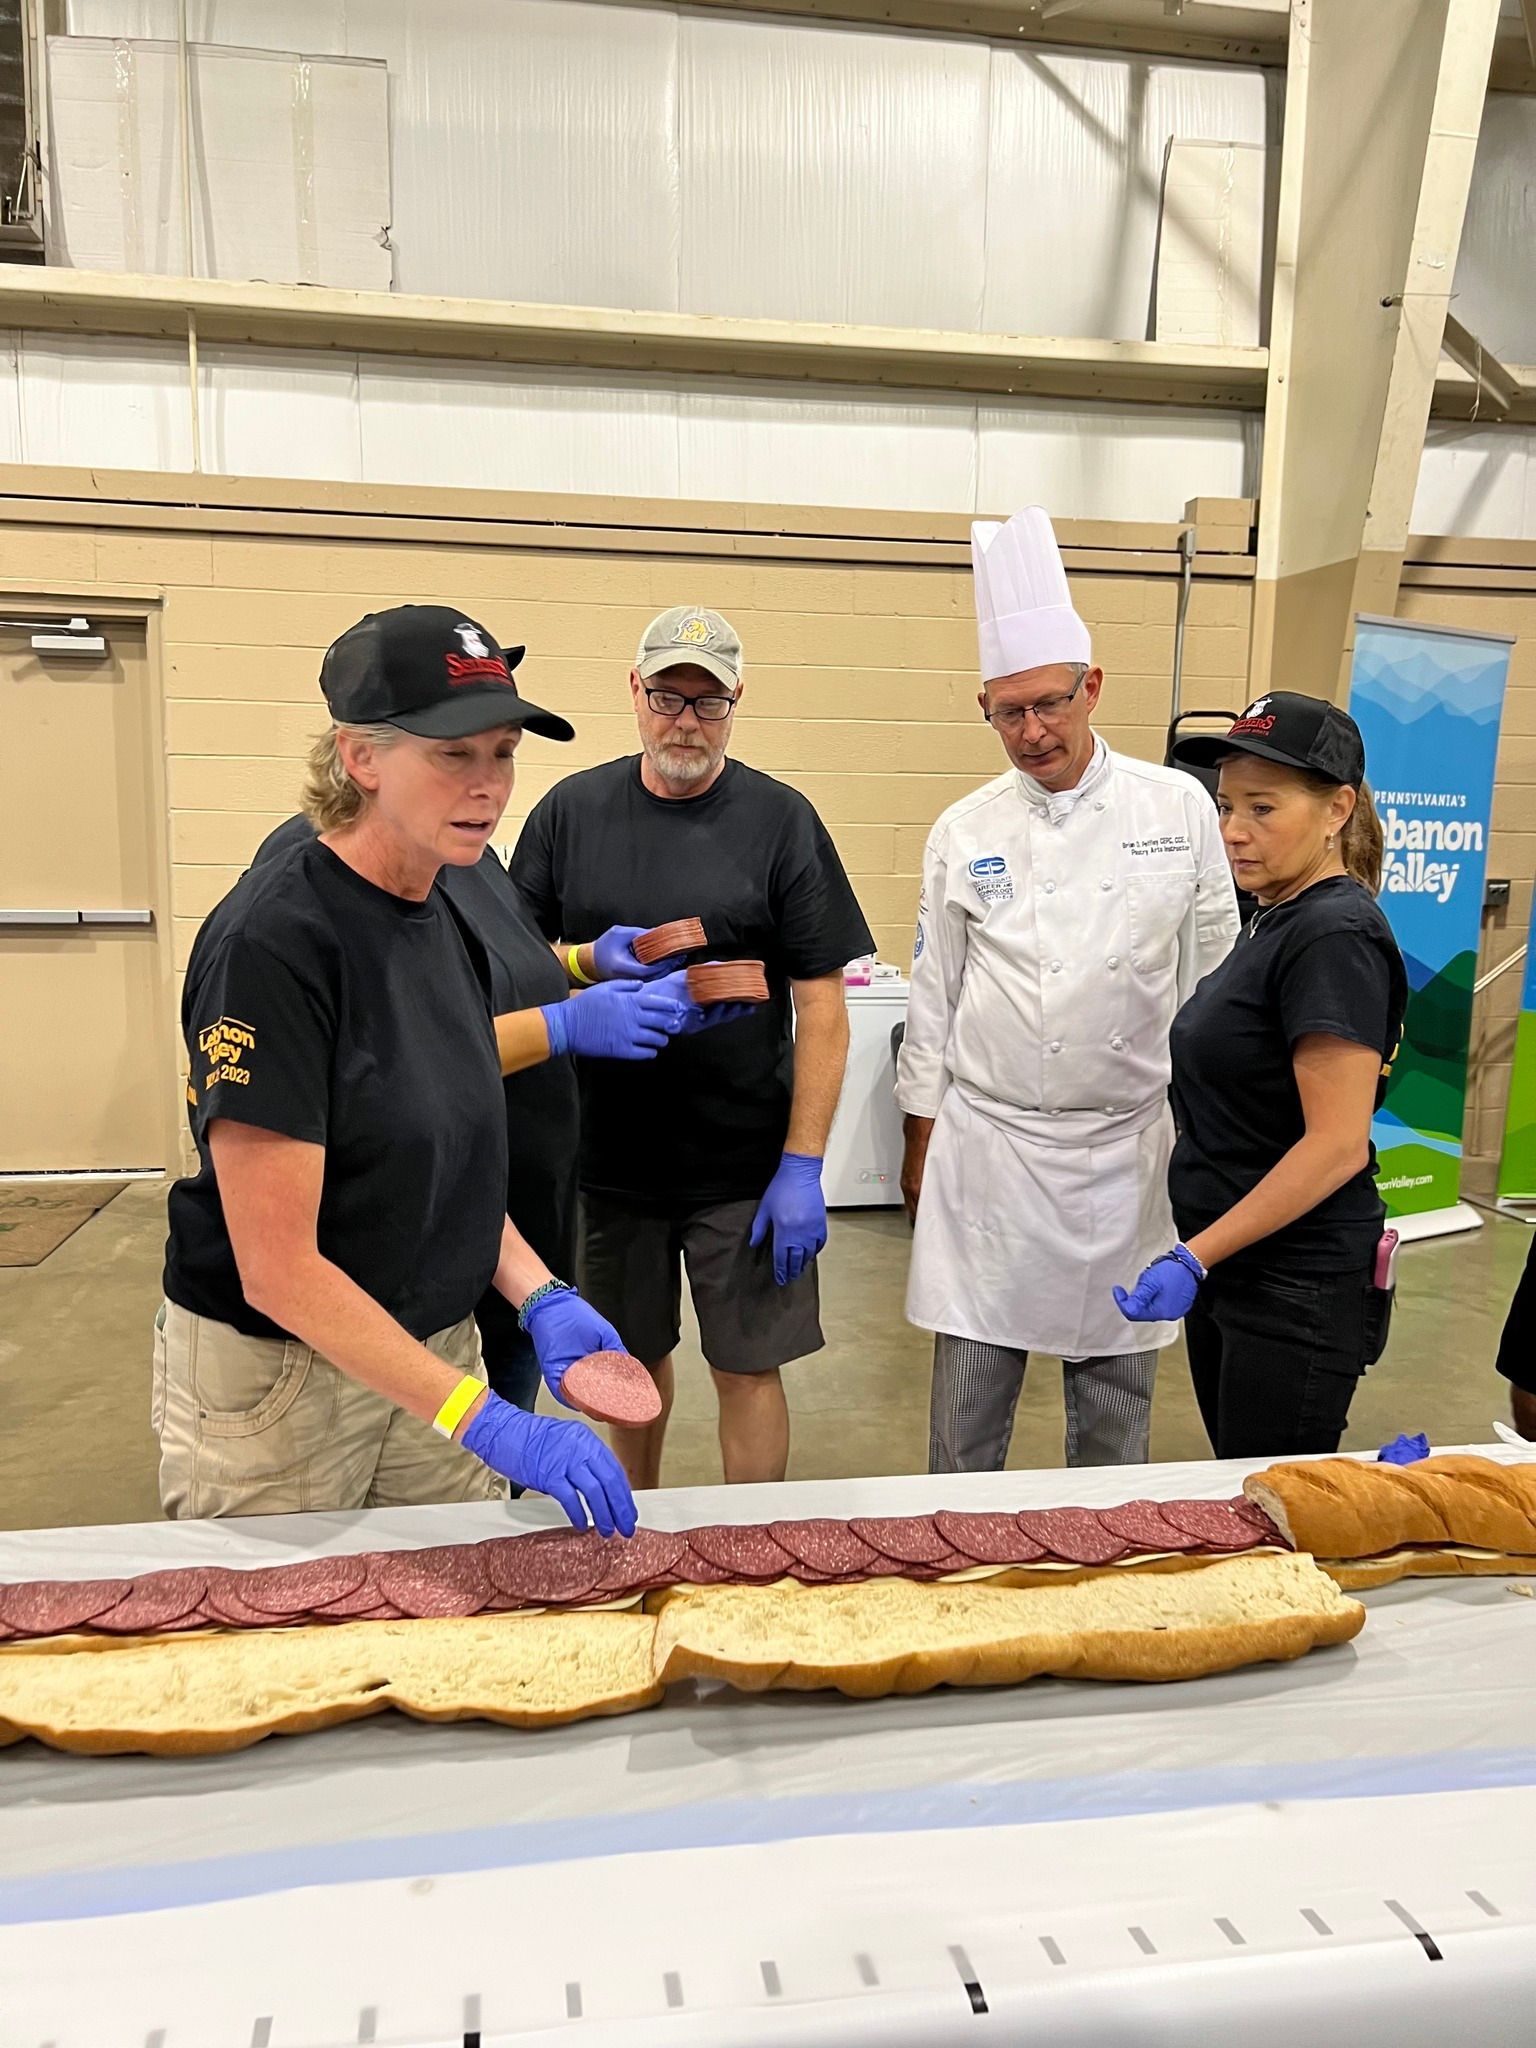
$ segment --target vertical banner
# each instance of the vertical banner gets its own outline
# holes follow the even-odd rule
[[[1509,1095],[1498,1187],[1499,1201],[1523,1204],[1536,1203],[1536,903],[1533,909]]]
[[[1511,641],[1506,638],[1361,615],[1357,620],[1349,706],[1364,736],[1368,776],[1382,820],[1386,848],[1381,902],[1405,958],[1410,992],[1402,1042],[1382,1107],[1373,1124],[1380,1187],[1391,1218],[1425,1217],[1424,1229],[1464,1227],[1476,1220],[1471,1211],[1458,1213],[1467,1062],[1497,748]]]

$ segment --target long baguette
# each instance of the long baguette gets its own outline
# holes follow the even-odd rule
[[[1516,1559],[1536,1557],[1536,1466],[1507,1466],[1474,1456],[1445,1454],[1402,1467],[1337,1458],[1273,1466],[1245,1481],[1244,1492],[1297,1547],[1323,1560],[1374,1559],[1395,1551],[1438,1545],[1463,1545]]]
[[[714,1676],[744,1691],[833,1689],[858,1698],[924,1691],[938,1685],[1001,1685],[1047,1674],[1075,1678],[1163,1681],[1195,1678],[1257,1662],[1294,1658],[1317,1646],[1349,1641],[1364,1623],[1364,1612],[1305,1556],[1270,1554],[1244,1556],[1173,1574],[1101,1575],[1064,1584],[1013,1589],[990,1584],[930,1585],[887,1580],[851,1586],[681,1589],[666,1596],[657,1624],[656,1657],[662,1680]]]

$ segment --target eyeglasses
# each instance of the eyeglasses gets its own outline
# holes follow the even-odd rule
[[[1009,733],[1020,731],[1026,718],[1032,715],[1044,725],[1054,724],[1064,717],[1082,689],[1088,672],[1085,668],[1070,692],[1053,696],[1026,707],[1002,707],[984,712],[984,719],[996,729]]]
[[[721,722],[730,716],[737,701],[734,695],[712,694],[690,697],[676,690],[646,686],[644,693],[651,709],[661,716],[676,717],[689,707],[702,722]]]

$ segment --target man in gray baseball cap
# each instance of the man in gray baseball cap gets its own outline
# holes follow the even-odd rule
[[[625,1338],[655,1376],[664,1406],[655,1424],[613,1431],[615,1448],[634,1485],[656,1487],[672,1390],[684,1266],[717,1396],[725,1479],[770,1482],[785,1476],[790,1422],[779,1368],[822,1347],[815,1262],[828,1230],[819,1174],[842,1081],[849,1035],[841,970],[874,944],[837,853],[813,806],[796,791],[727,755],[744,692],[741,639],[723,615],[699,603],[666,610],[644,630],[629,678],[642,752],[563,779],[536,805],[522,831],[510,871],[544,933],[553,942],[618,923],[648,928],[691,916],[701,920],[708,944],[692,959],[763,961],[770,999],[734,1022],[678,1038],[645,1070],[616,1081],[600,1061],[582,1061],[581,1232],[578,1265],[587,1297],[605,1311],[622,1302]]]

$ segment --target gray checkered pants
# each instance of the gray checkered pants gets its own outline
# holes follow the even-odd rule
[[[930,1420],[929,1471],[936,1473],[1003,1469],[1029,1354],[1023,1350],[938,1333],[935,1339]],[[1065,1456],[1068,1467],[1144,1463],[1149,1457],[1150,1416],[1157,1358],[1157,1351],[1063,1361],[1066,1428]]]

